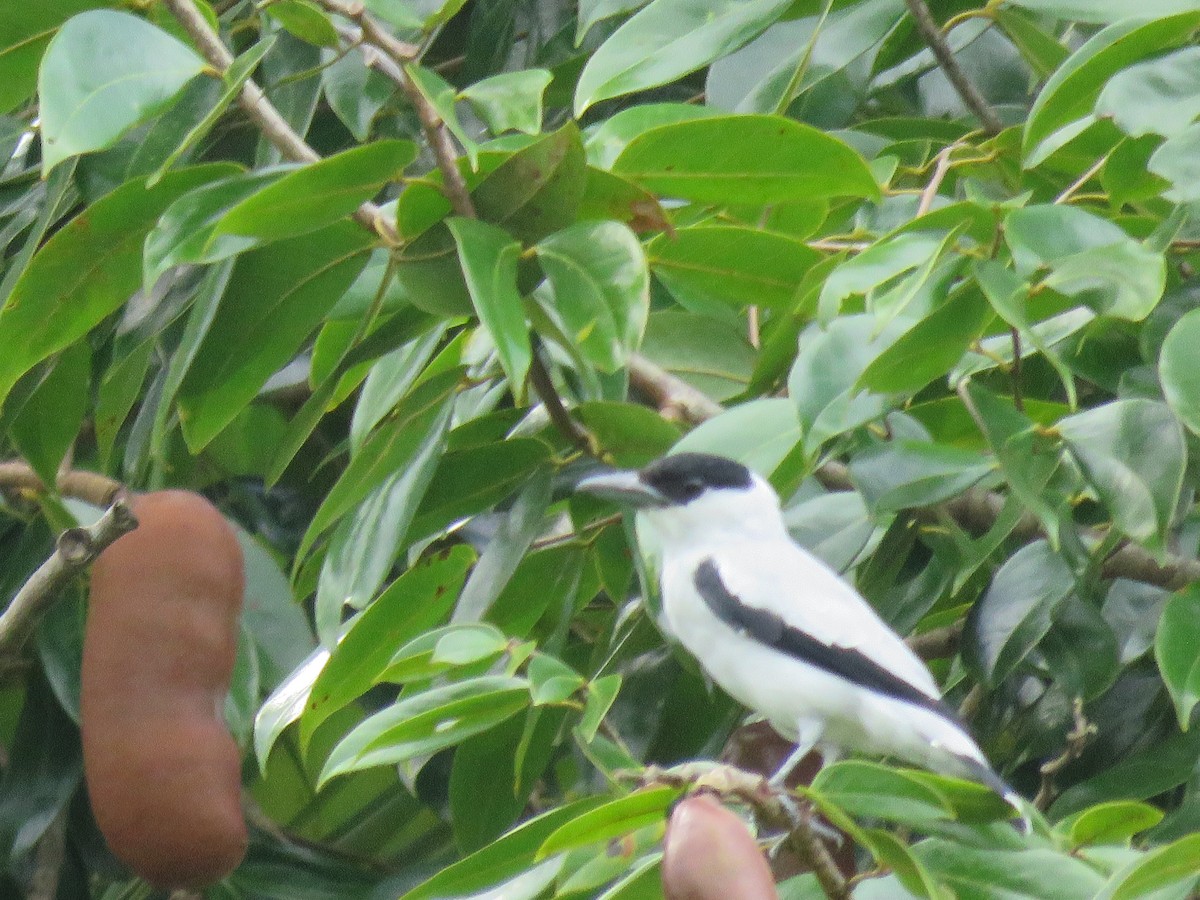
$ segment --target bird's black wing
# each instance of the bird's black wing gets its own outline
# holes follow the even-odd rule
[[[709,558],[699,565],[694,576],[694,586],[708,607],[720,620],[765,645],[805,663],[845,679],[870,691],[932,711],[963,729],[962,724],[956,713],[942,701],[927,694],[884,668],[856,649],[832,646],[787,623],[775,613],[747,605],[726,587],[714,560]]]

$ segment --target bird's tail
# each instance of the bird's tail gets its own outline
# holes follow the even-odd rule
[[[1031,821],[1025,809],[1025,800],[987,764],[966,756],[958,757],[964,769],[964,773],[971,779],[989,788],[999,796],[1020,816],[1020,821],[1013,823],[1021,832],[1027,834],[1031,828]]]

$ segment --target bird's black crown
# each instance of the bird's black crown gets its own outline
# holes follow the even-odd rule
[[[743,489],[751,487],[753,482],[750,470],[743,465],[727,458],[708,454],[692,453],[677,453],[663,458],[645,467],[640,473],[640,480],[655,490],[663,497],[675,504],[685,504],[695,499],[708,489],[730,488]]]

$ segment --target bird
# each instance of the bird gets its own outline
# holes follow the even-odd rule
[[[737,461],[716,455],[678,451],[636,470],[603,470],[581,477],[576,489],[635,509],[639,539],[656,550],[663,610],[668,628],[714,681],[736,700],[765,717],[796,748],[769,781],[777,788],[799,761],[816,748],[826,766],[846,752],[895,758],[933,771],[981,783],[1020,811],[1020,796],[996,773],[958,715],[942,699],[938,685],[925,664],[842,576],[793,541],[786,528],[778,494],[764,478]]]

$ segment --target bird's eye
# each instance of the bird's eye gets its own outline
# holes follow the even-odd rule
[[[683,492],[688,499],[693,499],[699,496],[704,491],[704,484],[700,479],[694,478],[689,478],[684,481],[682,488]]]

